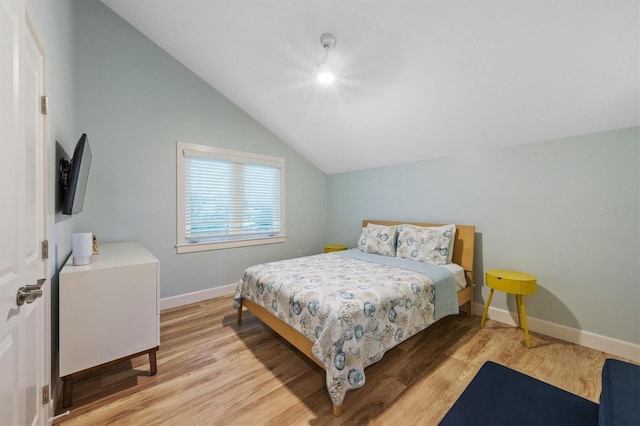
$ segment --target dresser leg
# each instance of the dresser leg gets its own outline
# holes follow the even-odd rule
[[[71,406],[72,402],[73,379],[72,374],[61,378],[63,383],[63,408],[67,408]]]
[[[152,376],[157,374],[157,358],[156,353],[158,349],[158,347],[155,348],[150,350],[149,353],[150,373]]]

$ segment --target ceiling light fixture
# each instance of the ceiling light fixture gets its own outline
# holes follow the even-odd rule
[[[326,85],[333,83],[335,79],[335,73],[330,65],[328,55],[329,50],[336,46],[336,39],[332,34],[328,33],[323,33],[320,38],[321,44],[324,49],[324,56],[321,61],[318,65],[318,72],[317,77],[319,82]]]

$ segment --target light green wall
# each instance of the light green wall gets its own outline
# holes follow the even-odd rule
[[[484,281],[484,270],[496,268],[514,269],[536,274],[539,283],[538,294],[526,299],[528,316],[638,344],[640,340],[640,280],[639,129],[633,128],[431,160],[329,176],[329,233],[331,242],[354,245],[359,234],[360,223],[363,218],[469,224],[475,225],[477,231],[475,269],[476,301],[483,304],[488,294]],[[495,296],[491,306],[515,312],[514,300]]]
[[[327,177],[258,123],[98,1],[80,1],[75,3],[77,124],[88,135],[93,156],[84,209],[78,218],[83,230],[97,234],[102,242],[133,240],[142,242],[160,261],[161,297],[174,296],[237,282],[245,268],[256,263],[297,256],[299,249],[303,255],[321,253],[326,229]],[[176,140],[284,157],[286,161],[286,243],[176,255]]]

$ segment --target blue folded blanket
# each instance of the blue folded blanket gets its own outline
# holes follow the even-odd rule
[[[620,425],[635,425],[640,424],[640,366],[626,362],[608,358],[605,362],[602,373],[602,391],[600,396],[599,421],[599,426]]]
[[[441,266],[433,264],[395,257],[378,255],[367,253],[355,249],[344,251],[336,252],[336,254],[360,260],[406,269],[423,274],[430,278],[434,285],[436,298],[435,297],[434,319],[438,320],[448,315],[459,313],[458,301],[455,280],[451,271]]]

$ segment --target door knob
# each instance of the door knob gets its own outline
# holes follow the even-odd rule
[[[26,291],[32,292],[30,291],[36,291],[41,290],[42,287],[46,279],[42,278],[43,279],[38,279],[36,284],[32,285],[27,284],[25,287]]]
[[[20,306],[24,305],[25,303],[29,304],[34,302],[35,300],[43,295],[43,291],[41,289],[46,279],[38,279],[37,284],[32,285],[28,285],[19,288],[17,293],[16,300],[17,305]]]

